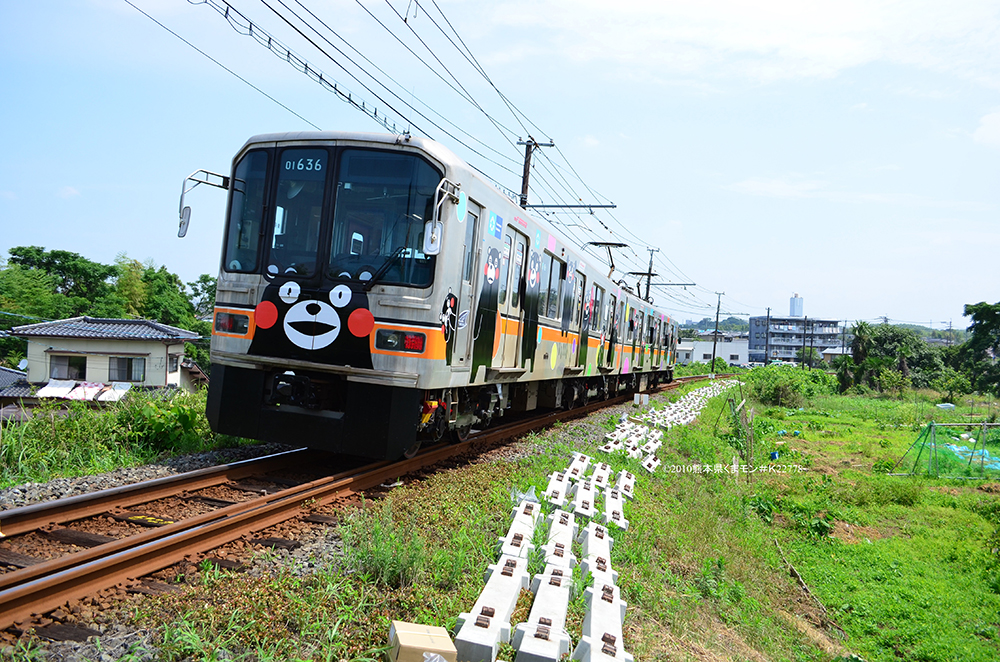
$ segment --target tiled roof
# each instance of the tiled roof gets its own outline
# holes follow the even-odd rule
[[[12,335],[24,337],[51,337],[138,340],[191,340],[200,337],[195,333],[149,320],[109,319],[86,317],[79,317],[14,327],[11,331]]]
[[[32,397],[34,388],[25,381],[19,381],[0,390],[0,398],[15,398]]]
[[[26,379],[27,374],[24,372],[0,366],[0,389],[4,388],[22,380]]]

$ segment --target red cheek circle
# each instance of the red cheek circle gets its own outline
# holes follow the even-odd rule
[[[263,301],[255,308],[255,323],[257,327],[267,329],[272,327],[278,321],[278,312],[275,305],[269,301]]]
[[[348,327],[351,333],[357,337],[364,337],[370,334],[374,326],[374,318],[372,313],[367,309],[360,308],[353,311],[348,318]]]

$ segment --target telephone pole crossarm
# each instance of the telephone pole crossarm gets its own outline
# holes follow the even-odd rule
[[[538,143],[529,135],[526,141],[518,141],[516,144],[525,146],[524,164],[522,179],[522,188],[520,196],[520,207],[527,208],[531,159],[534,149],[538,147],[550,147],[554,146],[554,142],[542,143]]]

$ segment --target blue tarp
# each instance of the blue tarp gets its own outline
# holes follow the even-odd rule
[[[973,466],[979,466],[981,460],[983,466],[989,469],[1000,470],[1000,457],[995,456],[990,454],[988,450],[983,449],[972,451],[967,447],[953,444],[944,444],[944,446],[966,461],[973,457]]]

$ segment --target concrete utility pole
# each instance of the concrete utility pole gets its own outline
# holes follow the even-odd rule
[[[653,263],[653,255],[655,252],[659,252],[659,248],[646,248],[650,253],[649,265],[648,269],[646,290],[644,299],[648,302],[649,300],[649,293],[650,289],[651,279],[653,275],[652,269]]]
[[[518,141],[517,144],[525,146],[524,166],[522,180],[522,188],[520,196],[520,206],[527,209],[528,203],[529,179],[530,175],[531,159],[534,149],[538,147],[550,147],[554,146],[554,142],[542,143],[538,143],[529,135],[526,141]]]
[[[769,365],[770,343],[770,308],[767,308],[767,313],[765,333],[765,357],[764,364],[765,366]]]
[[[806,343],[806,331],[808,323],[808,319],[807,315],[804,319],[803,330],[802,328],[803,335],[803,339],[801,355],[801,365],[802,369],[805,369]]]
[[[719,325],[719,318],[721,306],[721,296],[725,294],[723,293],[716,292],[718,298],[716,319],[714,336],[713,337],[713,344],[712,361],[710,370],[714,374],[715,365],[714,363],[716,356],[716,348],[718,339]]]

